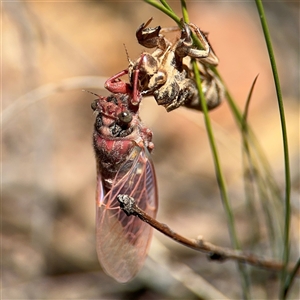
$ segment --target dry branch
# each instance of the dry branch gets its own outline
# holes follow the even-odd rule
[[[148,215],[136,205],[135,200],[127,195],[118,195],[117,198],[120,203],[120,207],[128,216],[133,215],[139,217],[143,221],[147,223],[159,231],[172,239],[177,242],[197,251],[200,251],[208,254],[208,258],[211,260],[215,260],[221,262],[228,260],[233,260],[254,266],[263,268],[268,270],[277,272],[282,270],[283,266],[281,262],[263,258],[253,254],[248,254],[241,251],[235,250],[218,246],[205,241],[200,235],[197,239],[190,239],[182,236],[175,232],[171,229],[167,225],[156,220]],[[292,266],[288,268],[289,272],[292,272]],[[300,276],[299,272],[298,270],[297,276]]]

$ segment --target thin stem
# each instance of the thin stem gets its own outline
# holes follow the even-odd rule
[[[293,269],[291,273],[287,275],[287,279],[285,283],[283,294],[285,298],[286,298],[294,280],[299,272],[300,266],[300,258],[298,258],[298,260]]]
[[[210,144],[215,165],[215,169],[219,187],[225,208],[228,218],[230,226],[230,234],[233,244],[236,249],[240,249],[240,247],[235,230],[234,219],[228,197],[227,192],[225,181],[223,175],[220,164],[219,157],[213,134],[210,120],[206,103],[202,89],[199,72],[196,61],[193,61],[193,70],[195,77],[195,81],[199,92],[199,96],[201,103],[202,108],[207,131]]]
[[[185,0],[181,0],[182,13],[183,19],[185,23],[189,23],[189,18],[186,4]]]
[[[180,18],[172,11],[168,5],[166,7],[165,3],[167,2],[163,1],[164,3],[163,5],[154,0],[143,0],[147,3],[151,5],[160,10],[171,18],[180,26]]]
[[[243,121],[242,128],[244,132],[247,131],[247,121],[249,110],[250,102],[252,98],[252,96],[256,82],[258,78],[258,75],[257,75],[254,80],[253,82],[248,96],[247,99],[243,115]]]
[[[238,239],[235,227],[234,215],[233,215],[227,191],[224,177],[222,171],[215,141],[213,134],[209,115],[204,95],[202,89],[200,76],[198,68],[196,61],[193,61],[193,71],[195,76],[195,80],[199,95],[199,98],[201,102],[201,106],[203,111],[206,128],[212,153],[213,159],[215,166],[216,177],[217,179],[222,200],[228,220],[229,231],[231,239],[232,244],[235,249],[241,249]],[[242,279],[242,286],[245,299],[249,299],[249,281],[244,266],[238,264],[239,271],[241,275]]]
[[[165,0],[160,0],[160,1],[163,5],[164,6],[170,11],[173,11],[171,7],[169,5]]]
[[[158,221],[150,216],[136,205],[135,199],[127,195],[122,194],[117,196],[117,199],[120,203],[120,208],[125,212],[127,216],[134,216],[139,217],[142,221],[147,223],[151,226],[172,239],[177,242],[194,250],[208,254],[208,258],[215,261],[222,262],[226,260],[233,260],[269,270],[272,271],[281,271],[283,267],[282,263],[257,256],[253,254],[246,254],[241,251],[218,246],[215,245],[204,240],[202,236],[199,236],[195,239],[187,238],[177,233],[167,225]],[[299,269],[296,269],[291,266],[288,268],[289,272],[295,272],[294,276],[300,276]]]
[[[291,184],[290,179],[290,172],[288,146],[287,133],[284,110],[281,91],[280,83],[278,75],[277,68],[272,46],[271,39],[265,15],[263,5],[261,0],[255,0],[259,14],[264,35],[269,55],[277,96],[278,105],[281,123],[283,143],[284,159],[285,173],[285,219],[284,236],[283,263],[285,267],[283,268],[281,276],[281,282],[280,299],[285,299],[284,288],[285,283],[287,274],[286,273],[286,268],[289,260],[290,244],[290,220],[291,216],[290,199]]]

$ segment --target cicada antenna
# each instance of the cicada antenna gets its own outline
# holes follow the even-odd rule
[[[95,114],[96,112],[97,114],[98,102],[100,98],[101,100],[102,96],[100,96],[97,94],[93,92],[86,90],[82,89],[84,90],[81,91],[89,93],[97,97],[99,99],[95,99],[91,104],[91,107]]]
[[[81,91],[89,93],[100,98],[100,97],[102,97],[97,94],[93,92],[86,90],[82,89],[84,90]]]
[[[133,63],[130,58],[129,55],[128,51],[126,47],[125,42],[123,45],[124,47],[127,58],[127,59],[130,65],[131,64],[132,66]]]

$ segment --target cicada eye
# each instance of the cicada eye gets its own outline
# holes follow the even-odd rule
[[[125,111],[121,112],[118,116],[119,121],[123,122],[121,123],[125,123],[127,124],[131,122],[132,120],[132,116],[130,112],[128,111]]]
[[[94,100],[91,104],[91,107],[94,112],[97,108],[98,106],[98,99]]]
[[[165,83],[167,80],[167,75],[165,71],[161,70],[159,71],[158,71],[156,76],[155,76],[153,80],[155,81],[156,86],[157,86],[165,84]]]
[[[147,53],[145,53],[142,58],[142,61],[140,66],[140,70],[142,73],[146,73],[148,75],[154,75],[157,71],[158,67],[158,63],[156,59],[151,55]]]

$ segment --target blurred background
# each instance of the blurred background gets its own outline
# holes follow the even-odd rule
[[[176,25],[170,18],[142,1],[76,2],[21,2],[2,2],[2,233],[2,299],[227,299],[241,299],[241,285],[235,262],[216,263],[208,261],[205,255],[186,248],[156,232],[145,266],[135,279],[127,284],[119,284],[103,272],[97,260],[95,246],[95,191],[96,171],[91,139],[94,119],[90,105],[95,97],[81,90],[85,89],[101,95],[109,95],[102,87],[106,79],[127,67],[128,63],[124,44],[131,59],[136,59],[144,49],[136,42],[135,33],[140,24],[153,17],[152,25],[166,27]],[[157,174],[160,204],[158,219],[186,237],[195,238],[200,235],[206,240],[220,246],[231,247],[227,226],[227,219],[218,190],[213,163],[202,114],[184,108],[168,113],[150,97],[143,100],[141,116],[145,125],[153,130],[155,149],[152,155]],[[220,60],[219,71],[238,105],[243,110],[253,79],[259,74],[250,106],[249,120],[266,155],[282,195],[285,187],[281,130],[275,91],[269,60],[258,16],[254,2],[188,2],[189,19],[209,34],[209,39]],[[278,66],[285,106],[292,174],[292,203],[291,260],[295,262],[299,254],[299,29],[299,2],[265,2],[265,7]],[[235,218],[237,231],[243,249],[264,256],[278,258],[268,243],[265,222],[251,223],[256,217],[249,212],[244,193],[241,136],[226,101],[211,113],[222,165]],[[253,299],[276,299],[278,282],[275,273],[248,266],[252,281],[251,290]],[[290,295],[292,300],[297,298],[297,280]],[[171,4],[177,14],[181,15],[179,1]],[[271,212],[270,219],[277,216]]]

